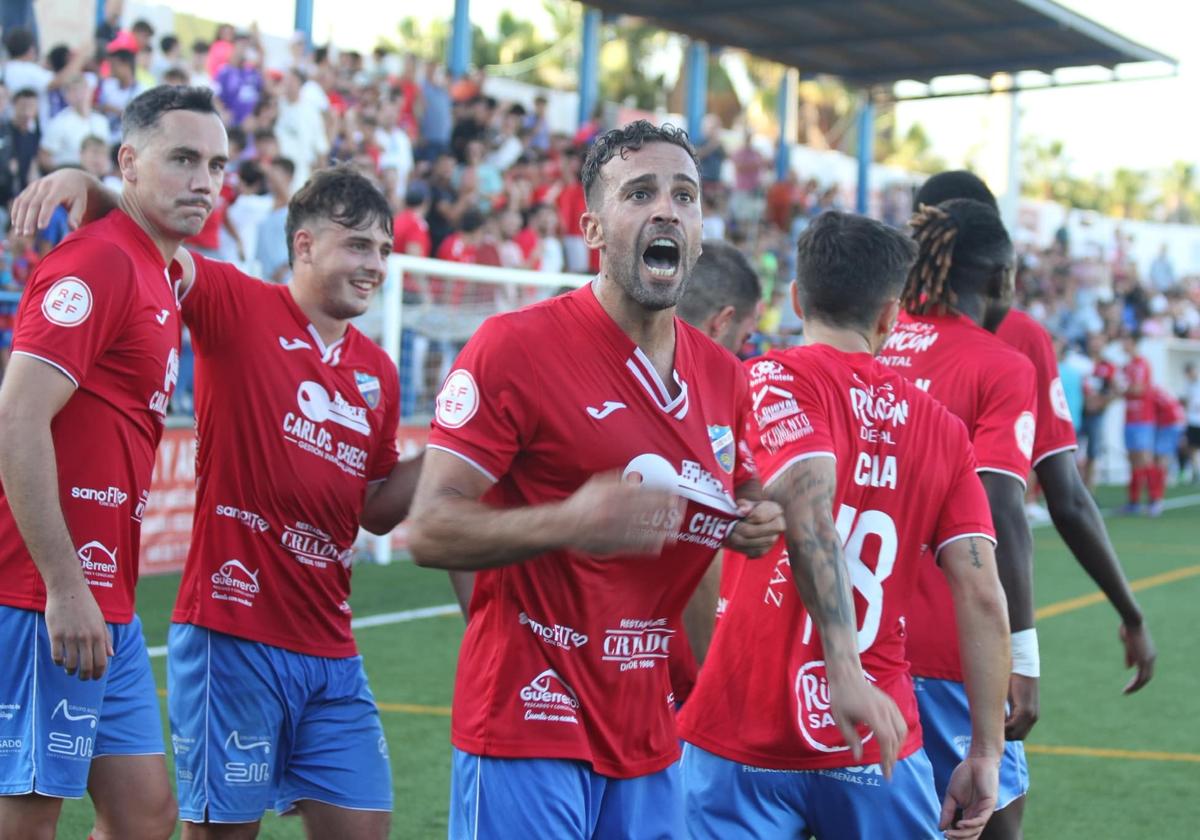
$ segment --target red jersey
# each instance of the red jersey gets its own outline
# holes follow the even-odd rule
[[[977,470],[1004,473],[1024,483],[1030,469],[1036,434],[1036,373],[1032,363],[1018,351],[960,314],[914,316],[902,312],[895,329],[879,354],[879,360],[927,391],[965,423],[975,454]],[[908,627],[908,655],[915,675],[962,682],[955,616],[949,587],[942,574],[931,564],[923,569]]]
[[[326,346],[291,296],[290,288],[249,278],[229,264],[196,256],[196,277],[181,303],[196,354],[197,486],[193,534],[173,619],[309,655],[346,658],[357,652],[350,628],[350,558],[368,483],[386,478],[396,462],[399,391],[396,367],[379,347],[351,326],[341,340]]]
[[[427,257],[431,256],[432,247],[428,224],[422,215],[412,210],[406,210],[396,215],[394,222],[394,253],[401,254],[410,254],[409,245],[415,245],[417,252],[414,256]]]
[[[899,757],[903,758],[921,747],[921,729],[905,648],[905,627],[915,608],[912,596],[920,574],[927,569],[938,575],[936,555],[947,543],[976,535],[994,541],[989,508],[963,423],[927,394],[865,353],[848,354],[820,344],[779,351],[749,362],[753,418],[747,436],[767,487],[801,459],[832,456],[837,461],[835,520],[855,589],[859,652],[867,679],[894,698],[910,730]],[[854,759],[831,717],[820,637],[796,590],[783,539],[763,559],[745,560],[694,691],[680,715],[681,737],[730,760],[772,769],[819,769],[880,762],[878,744],[868,734],[861,760]]]
[[[1148,361],[1140,356],[1134,356],[1120,371],[1125,390],[1126,424],[1154,424],[1156,419],[1154,402],[1151,394],[1152,384],[1152,372]]]
[[[587,211],[585,191],[582,182],[575,180],[563,188],[557,197],[556,204],[559,214],[560,230],[563,236],[582,236],[580,221],[581,216]]]
[[[1032,459],[1033,467],[1049,456],[1078,448],[1074,424],[1059,373],[1057,359],[1051,337],[1045,328],[1024,311],[1012,310],[1005,318],[996,334],[1002,340],[1019,351],[1033,363],[1037,380],[1037,420]]]
[[[1116,369],[1114,365],[1105,359],[1100,359],[1094,363],[1092,373],[1084,379],[1084,392],[1088,395],[1108,395],[1112,390],[1116,374]]]
[[[1186,415],[1182,403],[1165,389],[1156,385],[1152,387],[1152,400],[1155,410],[1156,418],[1155,422],[1157,427],[1164,428],[1184,427],[1186,421]]]
[[[577,759],[607,776],[625,778],[654,773],[670,765],[679,755],[668,661],[682,638],[681,612],[716,551],[737,520],[734,490],[754,477],[752,461],[738,454],[746,404],[746,379],[736,359],[688,324],[675,319],[674,397],[648,359],[601,307],[590,286],[486,321],[464,348],[439,395],[428,446],[453,453],[496,482],[484,499],[496,507],[516,507],[564,500],[594,475],[614,470],[641,474],[646,484],[671,489],[687,504],[663,523],[678,536],[658,557],[627,556],[599,559],[571,550],[553,550],[520,563],[478,572],[456,678],[451,741],[466,752],[495,756]]]
[[[29,282],[17,314],[12,352],[32,356],[60,370],[77,388],[51,424],[62,510],[90,589],[108,623],[129,623],[134,616],[134,593],[138,572],[141,521],[168,405],[178,374],[181,326],[172,277],[160,252],[147,234],[126,213],[115,211],[69,236],[40,262]],[[45,585],[24,545],[4,494],[0,489],[0,604],[39,611],[45,607]]]

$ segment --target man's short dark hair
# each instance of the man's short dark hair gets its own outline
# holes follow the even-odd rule
[[[917,243],[899,231],[865,216],[828,210],[813,220],[800,237],[797,251],[796,278],[800,302],[806,316],[842,328],[872,328],[887,300],[897,298],[905,285],[908,273],[917,256]]]
[[[187,72],[181,68],[177,67],[172,67],[163,72],[163,83],[178,86],[185,86],[189,83],[190,78]]]
[[[179,41],[178,37],[172,34],[168,34],[163,36],[160,40],[160,50],[165,54],[170,52],[174,49],[179,46]]]
[[[721,240],[704,240],[701,255],[696,263],[677,307],[679,317],[696,327],[727,306],[733,306],[738,318],[744,318],[754,310],[761,295],[761,286],[758,276],[745,256],[739,249]]]
[[[213,98],[213,92],[209,87],[187,86],[159,85],[140,94],[131,101],[124,111],[122,117],[123,137],[127,139],[133,133],[152,129],[157,126],[164,113],[177,110],[184,110],[204,114],[218,115]]]
[[[239,181],[260,191],[265,183],[265,174],[262,168],[256,161],[251,160],[247,160],[240,163],[237,170]]]
[[[36,90],[27,87],[17,90],[13,95],[13,101],[26,98],[37,98],[38,94]]]
[[[155,30],[149,22],[143,19],[139,19],[132,24],[131,31],[136,33],[139,32],[144,33],[149,36],[153,36]]]
[[[192,52],[195,54],[207,54],[210,50],[210,44],[206,41],[202,39],[196,39],[192,45]]]
[[[471,233],[482,228],[486,220],[484,214],[477,208],[471,207],[464,211],[460,218],[458,227],[461,232],[467,233]]]
[[[952,199],[972,199],[988,205],[994,210],[998,210],[997,200],[984,181],[978,176],[968,170],[952,170],[935,174],[925,181],[914,197],[913,211],[918,210],[921,205],[935,206]]]
[[[290,179],[294,177],[296,169],[294,162],[290,159],[285,157],[277,157],[272,159],[270,165],[284,172]]]
[[[698,159],[685,131],[669,124],[658,127],[646,120],[637,120],[622,127],[610,130],[595,138],[589,149],[581,170],[581,175],[587,203],[590,207],[599,195],[594,191],[599,182],[601,170],[614,156],[620,155],[624,157],[628,151],[637,151],[648,143],[662,142],[674,144],[685,150],[698,169]]]
[[[51,48],[46,55],[46,60],[49,67],[53,72],[57,73],[63,70],[70,61],[71,55],[71,48],[65,44],[58,44]]]
[[[289,267],[294,263],[294,234],[303,226],[319,219],[354,230],[366,230],[378,223],[391,239],[393,233],[393,219],[387,199],[377,186],[351,165],[344,164],[317,171],[289,202],[285,229],[287,241]]]
[[[17,59],[29,52],[36,44],[32,31],[26,27],[16,26],[3,33],[3,43],[10,59]]]
[[[111,63],[119,63],[127,65],[129,68],[134,69],[136,65],[136,58],[133,52],[126,50],[118,50],[109,54],[108,58]]]

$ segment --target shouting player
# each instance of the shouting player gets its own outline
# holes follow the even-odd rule
[[[1157,651],[1107,532],[1104,520],[1075,462],[1076,436],[1059,375],[1052,339],[1044,328],[1023,311],[1011,310],[1001,323],[997,336],[1024,354],[1033,363],[1037,380],[1037,423],[1031,460],[1055,527],[1081,567],[1095,580],[1121,618],[1119,637],[1123,645],[1126,666],[1136,668],[1136,672],[1123,689],[1127,695],[1138,690],[1152,678]],[[934,205],[953,198],[976,199],[996,209],[996,200],[982,180],[970,172],[960,170],[934,174],[922,187],[916,198],[918,204]],[[1099,346],[1089,339],[1089,351],[1097,359],[1096,374],[1099,384],[1092,396],[1093,407],[1107,405],[1109,384],[1116,370],[1099,356]],[[1093,421],[1088,443],[1090,460],[1098,449],[1093,437],[1100,435],[1100,424]]]
[[[683,837],[673,699],[667,665],[680,630],[680,612],[721,544],[761,555],[783,529],[779,507],[764,501],[741,437],[748,405],[746,380],[736,358],[675,317],[675,307],[701,250],[700,184],[694,153],[683,132],[638,121],[597,138],[582,170],[588,211],[581,216],[585,241],[601,253],[601,273],[592,283],[566,295],[488,320],[468,342],[439,394],[425,465],[412,508],[411,551],[420,565],[479,570],[460,657],[454,697],[450,837]]]
[[[1001,769],[998,808],[1019,812],[1029,780],[1021,742],[1037,718],[1038,658],[1032,594],[1032,539],[1024,511],[1025,478],[1029,471],[1036,429],[1036,375],[1030,361],[992,334],[1007,313],[1013,296],[1014,255],[1011,242],[997,214],[985,203],[960,199],[922,210],[912,221],[920,252],[903,293],[903,312],[879,359],[929,393],[965,422],[975,450],[977,468],[988,496],[998,542],[997,561],[1006,596],[1012,633],[1011,710],[1005,725],[1008,741]],[[938,794],[943,796],[970,736],[967,695],[962,681],[974,652],[961,652],[954,633],[950,589],[932,563],[923,568],[917,588],[917,607],[909,614],[907,651],[914,672],[926,751],[933,765]]]
[[[391,215],[385,197],[370,181],[348,167],[320,171],[291,199],[286,226],[292,278],[287,286],[263,283],[224,263],[193,255],[181,284],[182,317],[191,330],[197,359],[198,488],[192,541],[168,640],[168,702],[185,839],[255,837],[264,810],[299,811],[311,837],[382,838],[387,835],[392,799],[391,775],[382,726],[350,628],[350,557],[358,527],[385,534],[405,515],[420,461],[397,463],[398,375],[382,350],[350,325],[382,282],[392,242]],[[50,175],[27,202],[90,202],[90,212],[104,211],[112,198],[95,182],[76,172]]]
[[[208,90],[163,87],[138,95],[123,113],[124,137],[118,154],[123,187],[119,210],[71,235],[41,263],[31,279],[19,311],[12,358],[0,394],[0,571],[0,636],[6,652],[0,665],[0,742],[0,838],[53,838],[62,800],[90,792],[97,812],[93,838],[165,838],[173,832],[176,810],[167,775],[157,696],[140,622],[134,610],[141,522],[166,411],[177,376],[181,328],[173,279],[180,271],[172,258],[181,242],[201,228],[219,188],[228,151],[225,132]]]
[[[905,235],[864,217],[828,211],[817,218],[800,237],[794,302],[805,323],[805,345],[748,362],[754,411],[749,437],[768,495],[785,509],[786,533],[764,560],[744,563],[695,691],[680,717],[688,826],[691,837],[932,837],[940,828],[953,838],[977,837],[995,806],[1009,652],[1004,597],[995,568],[988,505],[963,424],[935,400],[873,358],[892,328],[915,247]],[[917,708],[904,648],[911,596],[921,566],[938,565],[950,584],[963,647],[973,652],[965,667],[972,723],[970,751],[952,780],[940,817],[929,760],[922,751]],[[888,708],[887,724],[871,733],[858,734],[844,719],[847,686],[866,687],[872,702]]]

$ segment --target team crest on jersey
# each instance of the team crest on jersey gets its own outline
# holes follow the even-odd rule
[[[710,440],[717,462],[725,472],[732,473],[735,460],[735,443],[730,426],[720,425],[709,425],[707,428]]]
[[[354,374],[356,384],[361,395],[370,409],[375,409],[379,404],[381,392],[380,381],[378,377],[359,371],[355,371]]]

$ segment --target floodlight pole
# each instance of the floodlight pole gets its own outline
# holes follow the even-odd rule
[[[453,19],[449,53],[448,68],[451,78],[460,79],[466,75],[469,66],[472,42],[472,35],[469,8],[469,0],[455,0],[455,10]]]
[[[296,32],[301,33],[305,36],[306,47],[312,47],[313,11],[313,4],[314,0],[295,0],[294,29]]]
[[[704,42],[693,40],[689,44],[687,56],[687,100],[686,105],[687,129],[690,141],[695,146],[700,146],[704,141],[702,134],[703,120],[706,113],[707,103],[708,48]]]
[[[860,214],[867,214],[869,207],[870,183],[870,170],[873,158],[874,124],[874,103],[870,91],[866,91],[858,114],[857,175],[855,211]]]
[[[796,136],[796,104],[798,71],[794,68],[785,68],[778,95],[777,106],[777,116],[779,132],[776,151],[775,166],[776,179],[781,181],[786,178],[791,166],[791,146]]]
[[[581,127],[592,118],[592,113],[598,100],[599,86],[598,68],[601,13],[598,9],[587,9],[584,14],[582,37],[582,47],[579,71],[579,102],[578,123]]]

